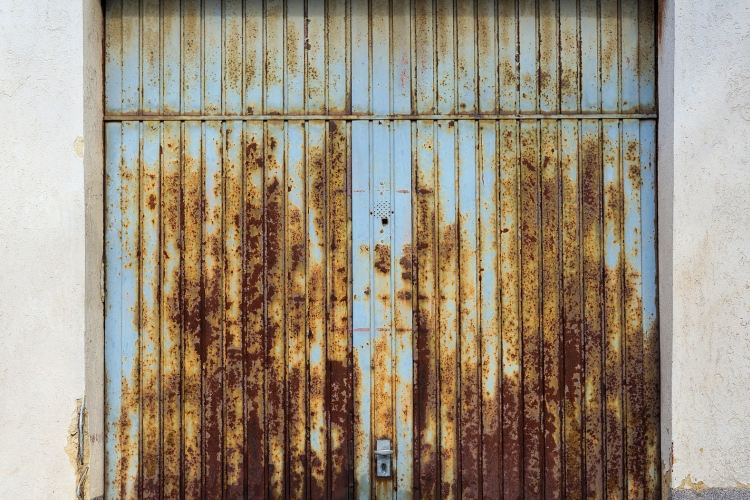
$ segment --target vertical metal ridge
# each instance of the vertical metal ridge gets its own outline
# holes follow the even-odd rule
[[[326,241],[326,228],[324,218],[326,212],[325,123],[307,122],[306,129],[305,176],[307,180],[305,188],[306,205],[305,210],[306,242],[305,284],[306,290],[305,331],[306,347],[305,351],[307,375],[306,390],[307,437],[306,441],[307,465],[307,489],[309,496],[324,497],[328,488],[325,484],[327,461],[327,439],[320,434],[325,432],[326,409],[325,390],[327,379],[323,354],[325,350],[327,324],[325,314],[326,297],[328,293],[326,285],[327,273],[325,245]]]
[[[457,212],[458,295],[459,365],[459,389],[458,393],[460,417],[459,435],[460,465],[460,494],[478,498],[481,493],[481,383],[480,375],[481,345],[479,318],[481,313],[479,287],[479,258],[477,204],[479,193],[477,159],[479,139],[476,121],[458,123],[456,128]]]
[[[223,495],[236,496],[244,491],[244,417],[243,378],[244,370],[242,312],[241,308],[243,296],[242,286],[244,267],[242,259],[243,229],[243,127],[241,122],[224,122],[223,127],[223,136],[224,152],[223,171],[222,226],[224,245],[224,255],[222,264],[224,277],[223,290],[224,295],[222,348],[223,352],[223,369],[222,374],[223,396],[224,439],[222,452],[224,456],[224,482],[222,490]]]
[[[624,386],[623,373],[623,327],[624,323],[623,310],[624,255],[622,229],[623,221],[622,170],[621,166],[622,154],[622,125],[620,121],[606,120],[603,124],[602,150],[603,188],[602,197],[603,227],[602,238],[604,251],[603,255],[604,323],[604,390],[605,457],[605,485],[608,495],[622,496],[625,477],[624,470],[624,457],[625,443],[623,435],[623,390]]]
[[[641,229],[644,240],[642,245],[643,287],[643,325],[645,378],[646,460],[646,495],[658,494],[660,486],[660,482],[659,388],[659,364],[658,305],[657,218],[657,214],[656,125],[656,121],[645,121],[640,123],[641,133],[641,174],[642,178],[641,191],[642,210]]]
[[[500,183],[501,247],[500,251],[501,267],[501,305],[502,337],[501,349],[502,357],[502,428],[503,497],[515,497],[521,495],[522,479],[521,460],[518,453],[522,446],[521,419],[521,391],[520,366],[521,344],[519,340],[519,283],[518,266],[520,261],[518,244],[519,238],[518,208],[519,192],[519,163],[518,123],[499,123],[501,136]]]
[[[370,376],[370,352],[369,348],[371,325],[369,296],[372,294],[370,264],[371,252],[371,238],[369,221],[370,189],[370,153],[369,149],[370,125],[364,121],[351,124],[351,134],[352,238],[352,327],[353,387],[354,391],[353,404],[353,465],[354,495],[359,498],[370,496],[370,402],[369,398]]]
[[[624,278],[625,342],[624,373],[626,384],[624,397],[625,409],[625,446],[626,490],[628,495],[642,495],[645,491],[645,462],[642,451],[645,447],[644,386],[643,306],[641,248],[645,239],[640,227],[642,215],[641,206],[641,187],[642,181],[640,155],[641,144],[640,135],[640,124],[636,121],[625,121],[623,128],[623,161],[624,229],[625,257]]]
[[[562,428],[562,416],[563,398],[561,389],[563,356],[562,352],[561,277],[561,218],[562,193],[561,186],[560,123],[551,121],[542,121],[540,127],[540,192],[541,204],[540,211],[541,251],[540,322],[542,326],[542,365],[543,403],[542,414],[544,450],[543,471],[543,495],[550,498],[562,498],[563,433]]]
[[[499,344],[499,311],[498,290],[499,278],[498,274],[499,254],[498,250],[500,229],[497,222],[499,182],[498,169],[498,139],[496,122],[479,122],[479,149],[480,153],[477,172],[479,190],[477,205],[479,230],[477,235],[480,258],[478,303],[480,346],[480,386],[481,390],[480,421],[481,428],[480,485],[480,495],[491,497],[500,497],[500,471],[503,467],[499,461],[502,447],[499,424],[501,420],[500,409],[501,400],[499,396],[501,390],[499,364],[500,351]]]
[[[161,287],[160,306],[162,311],[160,328],[161,354],[160,364],[163,405],[160,418],[162,423],[161,444],[164,456],[161,473],[162,489],[167,496],[177,495],[180,489],[181,427],[181,372],[182,346],[181,304],[182,300],[180,287],[181,275],[181,254],[180,229],[182,221],[180,206],[182,202],[181,189],[181,164],[179,152],[181,148],[181,123],[164,123],[162,139],[163,158],[160,185],[161,196],[159,201],[162,213],[160,222],[162,237],[160,256],[162,260],[160,276]]]
[[[161,260],[160,241],[160,184],[161,168],[160,159],[161,137],[161,124],[157,122],[141,125],[139,176],[139,278],[140,282],[139,293],[139,335],[142,339],[140,344],[139,377],[141,404],[141,463],[142,493],[146,496],[155,496],[161,488],[160,480],[161,458],[160,440],[162,428],[160,424],[161,402],[159,328],[161,310],[159,297]]]
[[[416,272],[415,277],[417,335],[417,382],[418,398],[417,429],[419,450],[418,455],[418,485],[420,494],[436,496],[439,477],[439,441],[437,415],[437,397],[438,359],[437,350],[435,297],[436,291],[434,252],[436,248],[435,213],[435,198],[437,191],[436,177],[434,173],[435,157],[435,123],[431,121],[417,121],[416,126],[414,194],[417,200],[414,211],[415,223]]]

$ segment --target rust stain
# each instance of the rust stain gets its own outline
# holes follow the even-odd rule
[[[390,246],[385,244],[379,243],[375,245],[373,265],[378,272],[383,274],[387,274],[390,272],[391,264],[391,251]]]

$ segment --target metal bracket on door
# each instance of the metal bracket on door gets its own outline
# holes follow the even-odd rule
[[[391,477],[391,456],[393,452],[391,448],[391,441],[388,439],[378,439],[376,442],[375,456],[376,460],[376,477]]]

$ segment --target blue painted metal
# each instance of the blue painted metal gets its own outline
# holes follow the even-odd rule
[[[416,0],[407,3],[390,0],[107,0],[105,17],[106,199],[106,479],[108,496],[305,497],[493,497],[657,496],[659,486],[654,0]],[[391,439],[393,475],[383,479],[374,469],[374,442]]]
[[[458,396],[460,376],[458,372],[459,347],[458,284],[456,279],[459,269],[458,263],[457,218],[456,125],[454,121],[441,120],[437,122],[436,141],[436,169],[437,187],[436,214],[437,224],[435,230],[438,244],[436,250],[437,312],[438,322],[437,326],[439,366],[439,440],[441,491],[442,497],[457,496],[460,472],[460,463],[458,443]]]
[[[371,352],[373,319],[370,298],[373,286],[371,275],[371,258],[372,230],[370,222],[371,193],[370,142],[370,123],[364,121],[352,122],[352,161],[352,199],[351,203],[352,223],[352,318],[354,384],[359,390],[355,391],[354,406],[355,431],[354,436],[354,476],[359,498],[369,498],[371,489],[372,429],[371,414],[372,410],[371,391],[372,379]]]
[[[404,166],[411,166],[413,151],[413,136],[411,123],[403,121],[392,123],[391,137],[393,150],[391,164],[393,183],[391,207],[393,211],[392,224],[393,258],[392,262],[394,335],[393,347],[395,372],[393,390],[395,427],[394,432],[395,458],[394,456],[396,498],[407,499],[413,498],[414,464],[414,395],[413,307],[414,292],[413,287],[414,252],[412,241],[412,169]]]

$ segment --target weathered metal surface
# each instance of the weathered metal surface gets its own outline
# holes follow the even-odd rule
[[[106,115],[125,117],[212,115],[227,118],[233,116],[343,115],[350,119],[369,116],[460,115],[473,119],[476,115],[586,113],[656,113],[653,0],[535,0],[481,0],[457,3],[451,0],[416,0],[409,2],[354,0],[307,1],[257,0],[107,0]]]
[[[657,497],[660,489],[656,231],[654,0],[412,0],[107,0],[105,21],[106,191],[106,480],[108,497],[382,498]],[[379,438],[392,443],[391,476],[377,477],[374,452]]]

